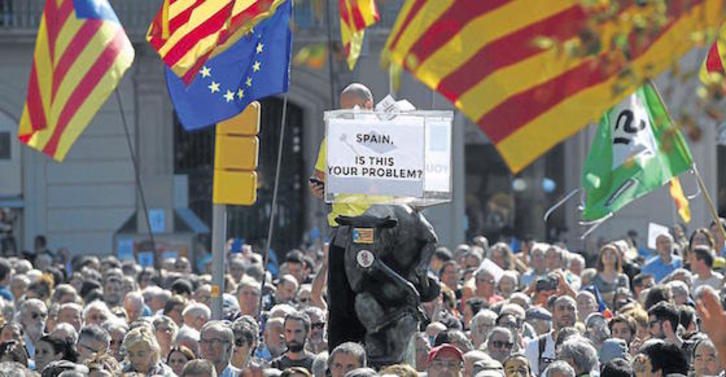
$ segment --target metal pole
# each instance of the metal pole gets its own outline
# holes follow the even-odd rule
[[[718,213],[710,196],[707,189],[705,184],[699,172],[696,167],[695,162],[692,167],[698,183],[700,188],[703,193],[708,208],[717,226],[722,237],[726,240],[726,231],[720,224]],[[720,253],[720,248],[715,251]],[[721,249],[724,245],[718,245]]]
[[[280,129],[278,150],[272,200],[266,245],[264,250],[263,261],[264,273],[261,285],[261,289],[257,315],[260,323],[262,323],[262,318],[264,291],[266,283],[266,274],[268,270],[268,266],[270,249],[275,217],[277,210],[277,201],[282,157],[283,152],[287,106],[288,98],[286,93],[283,98],[283,105]]]
[[[121,100],[121,97],[118,88],[115,88],[114,92],[117,100],[120,111],[122,123],[125,131],[125,134],[130,155],[134,169],[135,181],[140,196],[145,218],[147,223],[147,227],[151,243],[152,243],[152,250],[154,254],[156,253],[155,242],[149,219],[149,213],[142,185],[140,179],[140,177],[138,161],[134,152],[131,140],[129,129],[126,120]],[[154,262],[156,266],[159,263],[158,258],[154,257]]]
[[[332,9],[331,0],[326,0],[327,9],[325,10],[326,16],[326,27],[328,43],[328,60],[330,80],[330,94],[331,108],[333,109],[337,108],[336,103],[336,95],[334,71],[334,59],[333,61],[334,44],[332,34],[332,27],[331,14]]]
[[[227,217],[226,205],[222,204],[213,204],[212,244],[212,318],[219,320],[222,319],[222,304],[223,294],[225,290],[224,282],[226,233]]]

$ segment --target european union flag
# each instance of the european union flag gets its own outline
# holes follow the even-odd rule
[[[166,72],[167,87],[176,113],[185,129],[189,131],[201,129],[239,114],[252,101],[288,91],[289,69],[292,47],[292,34],[288,23],[292,8],[292,2],[288,1],[278,8],[272,16],[258,24],[252,31],[222,53],[208,61],[200,70],[196,79],[188,86],[167,67]]]

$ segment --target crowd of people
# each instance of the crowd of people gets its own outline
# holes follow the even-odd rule
[[[430,271],[439,277],[440,296],[421,305],[426,318],[412,342],[410,359],[375,371],[367,363],[365,345],[348,341],[330,348],[326,341],[327,294],[326,287],[327,256],[325,247],[311,246],[287,252],[275,276],[264,270],[262,256],[247,246],[227,253],[222,319],[213,321],[210,306],[215,295],[210,274],[196,273],[185,256],[161,260],[159,268],[143,268],[131,260],[83,255],[66,260],[67,254],[43,251],[44,239],[35,253],[0,259],[0,376],[257,376],[334,377],[381,376],[573,377],[590,376],[715,376],[725,374],[720,352],[726,343],[726,319],[723,277],[718,271],[724,267],[724,242],[716,226],[694,230],[687,239],[682,232],[660,234],[652,252],[627,237],[603,243],[591,260],[560,245],[525,240],[518,251],[501,242],[490,244],[484,236],[451,249],[440,245],[430,261]]]

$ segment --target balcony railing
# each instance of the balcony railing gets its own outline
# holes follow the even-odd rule
[[[4,33],[12,33],[16,35],[35,35],[46,0],[0,0],[0,36]],[[109,0],[133,42],[142,42],[148,26],[160,7],[162,0]],[[323,39],[326,34],[326,17],[316,17],[312,0],[300,0],[295,3],[294,12],[294,19],[298,31],[312,35],[318,35]],[[377,29],[390,29],[393,25],[403,0],[387,0],[379,3],[379,12],[382,19],[372,28]],[[333,26],[334,38],[340,38],[337,1],[327,1],[331,6],[331,13],[330,17]]]

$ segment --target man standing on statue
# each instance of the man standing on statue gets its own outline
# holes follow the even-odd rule
[[[330,352],[338,345],[348,341],[360,342],[364,337],[366,332],[365,328],[357,318],[354,307],[355,294],[351,289],[344,273],[345,269],[344,253],[346,248],[333,246],[333,241],[338,225],[334,220],[338,215],[353,216],[358,216],[364,213],[369,207],[368,205],[352,203],[334,203],[328,217],[328,223],[331,228],[331,242],[328,255],[327,271],[320,270],[319,275],[324,276],[327,272],[328,295],[328,348]],[[351,83],[340,93],[340,109],[352,109],[357,107],[363,110],[372,110],[374,101],[372,93],[365,85],[358,83]],[[326,176],[327,150],[327,140],[323,138],[313,174],[309,180],[309,188],[313,196],[323,199]]]

